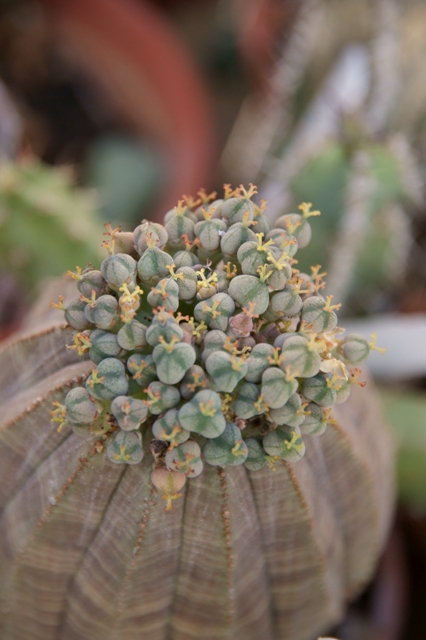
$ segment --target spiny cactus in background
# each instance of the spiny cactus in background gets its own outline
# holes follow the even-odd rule
[[[187,478],[197,477],[205,465],[242,465],[253,471],[281,459],[296,462],[305,454],[304,438],[322,434],[331,421],[330,407],[347,399],[352,382],[358,382],[359,369],[347,369],[364,361],[375,344],[358,335],[342,336],[343,330],[337,326],[336,304],[321,294],[325,282],[319,266],[312,268],[310,276],[297,270],[296,251],[307,245],[311,237],[309,218],[320,214],[305,203],[299,206],[301,213],[282,216],[272,230],[264,215],[265,203],[258,207],[252,200],[256,187],[232,189],[226,184],[223,200],[200,190],[198,200],[187,197],[165,215],[165,225],[144,221],[130,234],[107,225],[107,240],[103,244],[109,253],[98,270],[90,267],[70,274],[75,280],[81,295],[65,309],[60,301],[67,323],[76,330],[70,348],[90,358],[95,366],[84,387],[73,388],[51,413],[60,430],[66,422],[77,434],[98,434],[107,441],[106,454],[113,464],[138,464],[143,458],[142,439],[152,437],[153,470],[152,483],[160,490],[169,510]]]
[[[74,264],[76,260],[97,260],[100,255],[94,239],[101,231],[102,225],[96,215],[94,196],[89,190],[75,187],[72,170],[67,167],[52,167],[30,157],[15,163],[1,161],[0,166],[0,269],[12,273],[19,281],[20,285],[32,295],[43,278],[60,275]]]

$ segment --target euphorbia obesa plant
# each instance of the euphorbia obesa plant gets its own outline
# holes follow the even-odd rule
[[[343,336],[331,298],[322,297],[323,275],[318,265],[308,274],[298,272],[294,255],[310,241],[311,205],[301,204],[301,213],[283,216],[271,230],[261,207],[251,201],[255,188],[232,190],[226,185],[224,198],[215,200],[201,191],[197,200],[186,198],[165,215],[164,226],[144,220],[131,235],[108,227],[107,256],[98,269],[88,268],[72,273],[81,296],[64,308],[67,327],[10,346],[2,355],[16,398],[6,408],[7,424],[0,432],[0,461],[8,461],[3,526],[18,529],[17,539],[2,552],[8,565],[3,583],[5,617],[2,638],[90,639],[161,638],[309,639],[340,615],[345,598],[355,593],[370,575],[387,526],[391,501],[390,444],[369,396],[333,410],[333,406],[347,402],[352,384],[360,379],[358,366],[376,344],[358,335]],[[27,371],[22,383],[36,394],[36,403],[20,416],[15,406],[27,398],[11,378],[18,362],[32,361],[37,348],[43,356],[34,373]]]

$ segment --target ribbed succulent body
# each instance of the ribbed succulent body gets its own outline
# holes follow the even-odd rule
[[[201,202],[186,201],[165,216],[165,227],[145,221],[135,230],[128,254],[113,252],[116,246],[124,247],[119,231],[108,228],[108,256],[97,272],[87,269],[74,274],[81,296],[65,309],[67,328],[50,330],[10,346],[1,353],[0,394],[6,399],[0,429],[0,529],[1,605],[5,615],[0,625],[3,640],[86,640],[166,639],[307,640],[340,616],[345,601],[368,579],[387,529],[392,501],[391,444],[370,395],[331,410],[333,405],[347,399],[352,382],[358,380],[358,370],[348,371],[347,365],[360,363],[375,344],[357,335],[342,337],[330,298],[323,299],[319,267],[310,276],[296,272],[294,257],[298,223],[303,231],[298,241],[309,240],[309,207],[302,206],[303,216],[291,214],[287,227],[271,231],[262,210],[250,201],[255,190],[240,189],[213,203],[201,192]]]

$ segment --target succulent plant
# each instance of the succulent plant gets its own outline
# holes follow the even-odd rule
[[[269,230],[262,210],[251,202],[252,190],[226,190],[224,200],[182,203],[165,217],[174,242],[170,243],[166,228],[143,221],[129,249],[136,265],[118,255],[118,267],[114,267],[115,249],[123,249],[119,231],[108,228],[108,263],[91,278],[89,269],[74,274],[83,298],[65,309],[67,325],[20,339],[0,351],[0,533],[0,636],[5,639],[88,640],[149,637],[198,640],[202,637],[242,640],[308,640],[339,618],[346,598],[357,592],[371,574],[388,527],[392,499],[390,462],[392,446],[369,393],[356,386],[359,370],[348,371],[345,365],[376,345],[343,335],[337,327],[318,332],[301,317],[303,306],[311,297],[321,297],[322,279],[297,272],[294,260],[284,250],[256,235],[256,244],[265,255],[255,273],[243,273],[237,250],[224,256],[209,234],[205,249],[181,217],[193,223],[220,220],[215,226],[221,240],[235,225],[243,243],[251,242],[243,228]],[[300,297],[299,312],[270,319],[270,299],[285,289]],[[155,303],[175,297],[177,283],[179,308]],[[342,406],[338,405],[352,387],[355,398]],[[337,401],[332,416],[328,396]],[[272,273],[285,274],[269,284]],[[175,234],[184,227],[182,244]]]
[[[275,230],[257,232],[257,227],[268,230],[263,209],[251,202],[256,188],[231,190],[226,187],[224,200],[183,200],[165,216],[165,226],[145,221],[135,229],[129,253],[116,252],[120,231],[108,226],[109,241],[104,244],[109,253],[98,270],[78,269],[77,276],[81,297],[64,310],[67,322],[75,329],[74,340],[96,365],[84,388],[69,391],[63,410],[55,409],[52,418],[88,430],[100,423],[113,440],[106,451],[111,462],[135,464],[142,459],[142,439],[149,430],[164,444],[153,452],[153,469],[163,467],[191,478],[202,472],[203,460],[210,465],[245,464],[253,470],[253,456],[261,446],[255,466],[261,468],[268,458],[298,461],[305,453],[304,437],[324,431],[328,423],[324,411],[348,397],[351,383],[359,379],[346,368],[364,361],[375,344],[356,334],[342,338],[331,296],[322,297],[323,277],[318,266],[308,275],[298,272],[294,256],[299,246],[306,247],[312,235],[309,203],[301,205],[302,214],[290,214],[277,221]],[[185,251],[195,258],[179,268],[174,259]]]

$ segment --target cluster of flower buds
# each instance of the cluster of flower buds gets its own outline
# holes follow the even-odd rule
[[[279,218],[272,229],[264,213],[265,204],[257,205],[252,201],[256,188],[231,190],[226,184],[223,200],[199,191],[198,199],[186,198],[165,215],[164,226],[145,220],[131,234],[107,226],[108,240],[103,243],[109,254],[98,270],[88,268],[72,273],[81,296],[64,309],[66,321],[75,331],[73,348],[96,364],[84,387],[73,388],[66,396],[64,406],[57,403],[51,419],[82,434],[104,435],[108,441],[107,454],[112,463],[139,464],[144,454],[143,441],[149,439],[153,460],[152,481],[167,501],[168,509],[187,479],[200,475],[204,465],[244,465],[252,471],[282,459],[295,462],[305,454],[305,437],[321,435],[332,421],[330,407],[347,399],[352,383],[358,380],[359,370],[346,368],[361,363],[375,345],[359,335],[342,336],[332,300],[321,295],[324,275],[317,266],[308,274],[297,271],[295,253],[308,244],[312,233],[308,218],[319,214],[306,203],[300,205],[300,214],[293,213]]]

